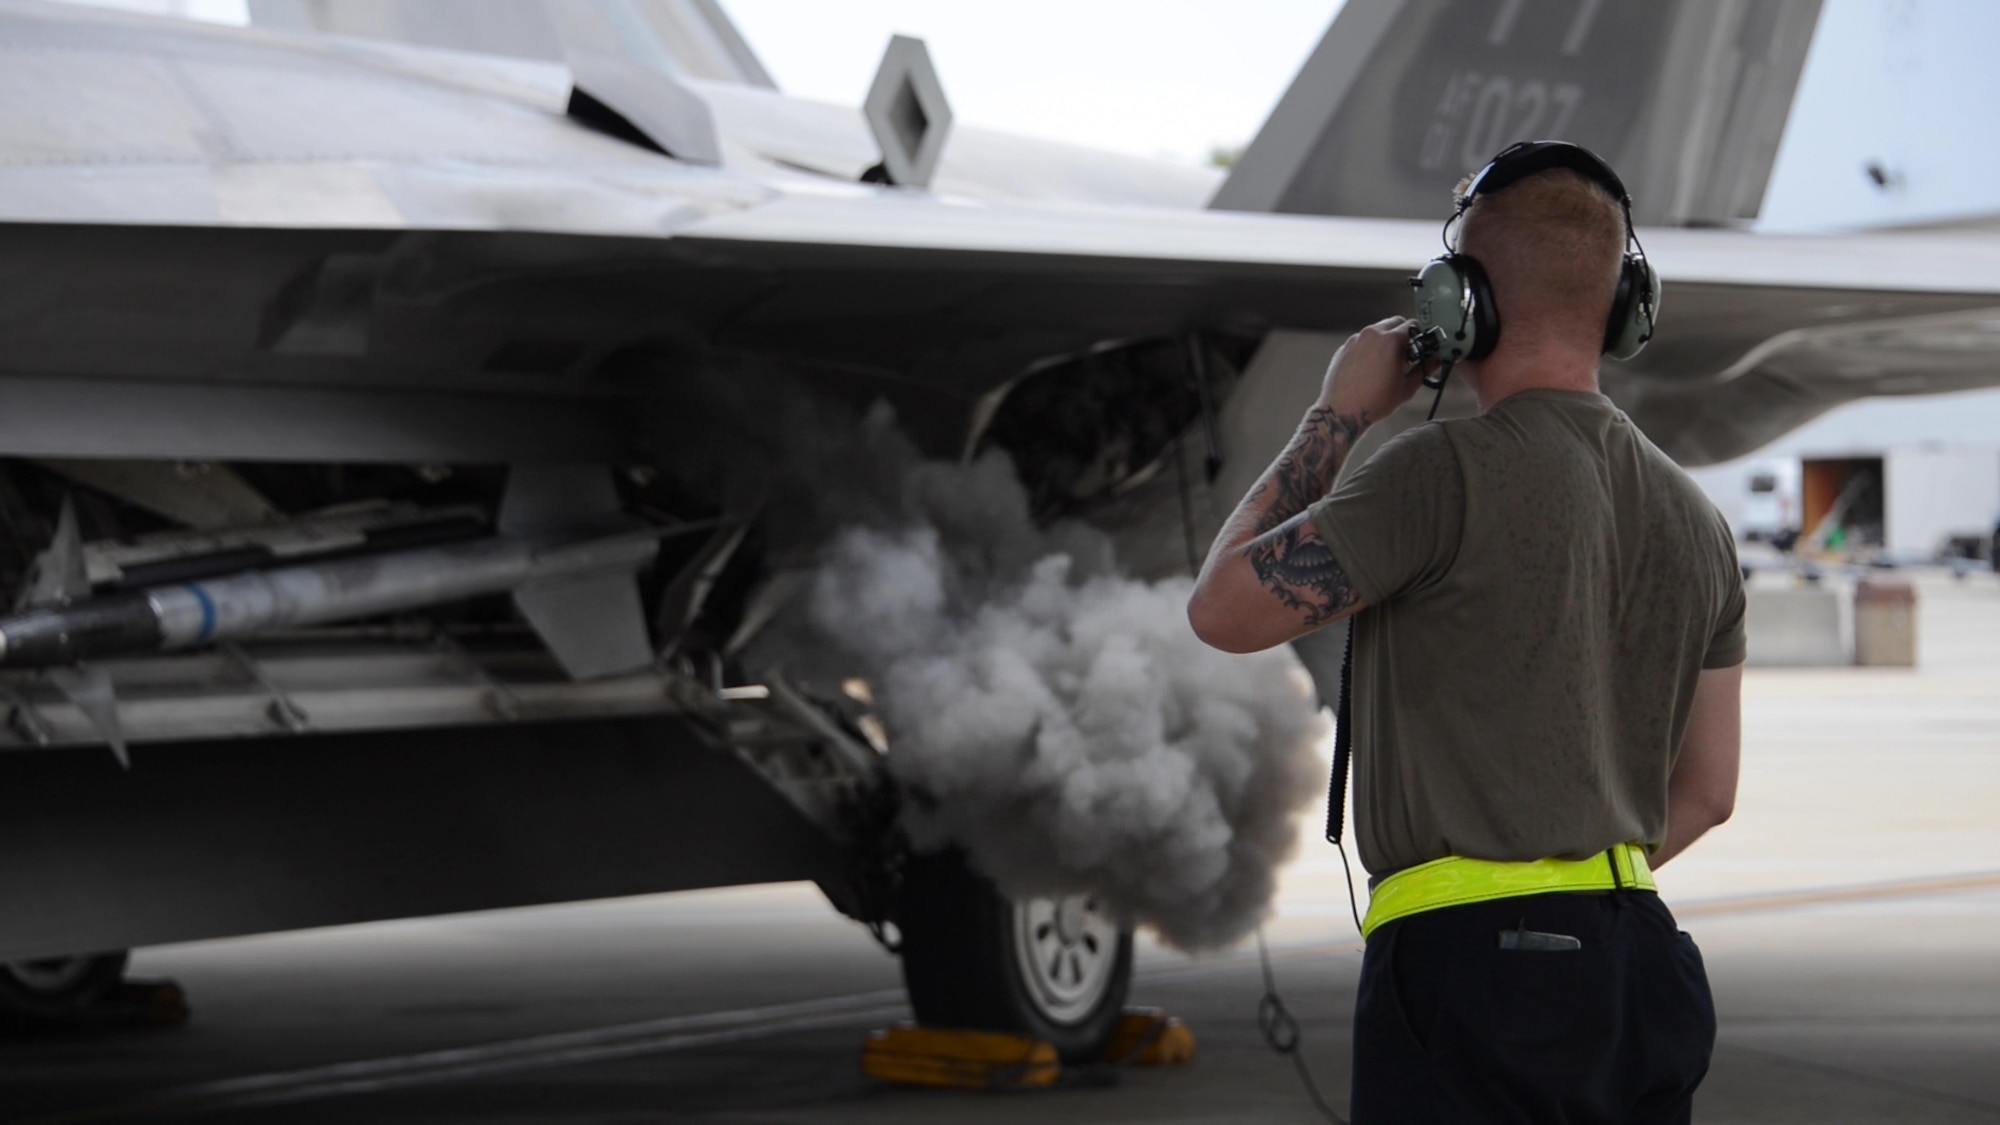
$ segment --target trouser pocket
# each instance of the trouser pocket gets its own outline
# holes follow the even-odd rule
[[[1684,931],[1677,931],[1674,939],[1672,961],[1688,1020],[1686,1038],[1687,1067],[1691,1075],[1691,1084],[1698,1083],[1710,1064],[1717,1032],[1717,1021],[1712,992],[1701,952],[1691,936]]]
[[[1379,1040],[1393,1041],[1399,1048],[1422,1054],[1428,1038],[1430,1016],[1435,1010],[1436,983],[1442,966],[1411,964],[1400,947],[1401,925],[1393,924],[1385,928],[1367,947],[1357,1001],[1357,1030]],[[1413,1019],[1413,1007],[1421,1016]]]
[[[1636,978],[1629,1033],[1644,1064],[1644,1079],[1630,1119],[1641,1125],[1689,1122],[1693,1095],[1709,1069],[1716,1037],[1716,1014],[1702,955],[1691,937],[1668,924],[1649,944],[1644,970]]]
[[[1412,1019],[1406,985],[1421,983],[1426,966],[1409,964],[1400,943],[1401,923],[1390,923],[1371,937],[1364,958],[1357,998],[1350,1107],[1353,1125],[1455,1125],[1456,1118],[1439,1114],[1433,1100],[1434,1079],[1426,1054],[1422,1021]]]

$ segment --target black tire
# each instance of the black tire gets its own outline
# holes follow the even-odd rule
[[[1086,899],[1009,901],[986,879],[971,871],[959,852],[913,857],[906,868],[898,913],[904,979],[916,1020],[922,1025],[1028,1034],[1052,1044],[1066,1063],[1099,1059],[1124,1010],[1132,972],[1132,932],[1100,915]]]
[[[129,955],[126,950],[0,963],[0,1014],[39,1019],[65,1019],[81,1013],[122,981]]]

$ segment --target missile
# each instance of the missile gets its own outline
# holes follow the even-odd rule
[[[181,649],[268,631],[370,617],[489,594],[513,592],[533,621],[543,604],[561,601],[560,594],[605,576],[627,576],[656,557],[660,532],[649,529],[559,541],[500,536],[403,551],[244,571],[210,579],[153,585],[139,590],[33,608],[0,618],[0,667],[45,667],[71,665],[95,658]]]

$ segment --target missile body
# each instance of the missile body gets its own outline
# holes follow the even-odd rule
[[[154,586],[141,590],[30,610],[0,619],[0,666],[31,667],[62,665],[99,657],[177,649],[279,629],[367,617],[611,571],[632,571],[652,560],[657,550],[659,533],[650,529],[558,543],[499,537],[398,552],[243,572],[219,578]]]

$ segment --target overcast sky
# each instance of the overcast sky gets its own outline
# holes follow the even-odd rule
[[[852,105],[862,98],[889,36],[898,32],[925,37],[960,121],[1137,154],[1200,162],[1217,146],[1240,146],[1250,139],[1337,11],[1341,0],[722,0],[785,91]],[[1764,227],[1805,229],[1920,220],[2000,210],[2000,152],[1990,120],[2000,97],[2000,71],[1991,60],[2000,36],[2000,4],[1990,0],[1827,0],[1766,202]],[[245,0],[97,0],[121,6],[242,22]],[[1862,172],[1872,160],[1901,177],[1899,186],[1879,189]]]
[[[783,90],[809,97],[854,103],[865,93],[889,35],[899,32],[925,38],[955,113],[962,121],[1138,154],[1202,162],[1214,146],[1247,143],[1322,35],[1339,0],[1141,0],[1010,0],[1006,3],[924,0],[722,0]]]
[[[888,36],[898,32],[925,37],[955,110],[964,121],[1136,153],[1201,161],[1214,146],[1247,143],[1337,12],[1340,0],[1022,0],[984,3],[967,0],[722,0],[784,90],[809,97],[855,103],[865,91]],[[1994,43],[2000,43],[2000,4],[1990,0],[1827,0],[1766,202],[1764,226],[1784,230],[1904,221],[2000,209],[2000,153],[1990,121],[2000,98],[2000,70],[1993,66]],[[1883,192],[1862,173],[1871,159],[1902,175],[1902,186]]]

